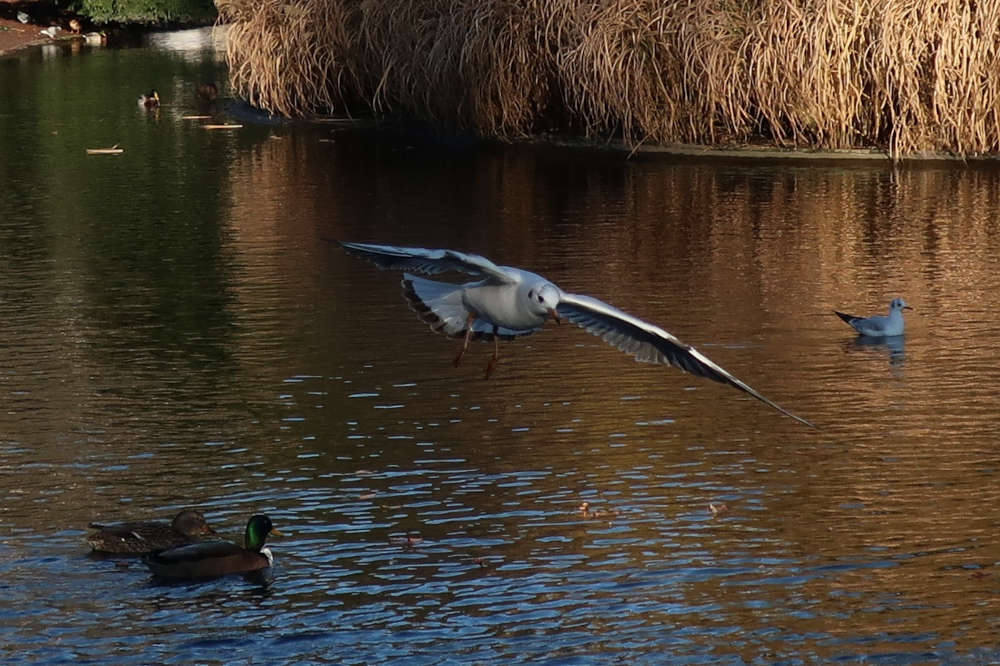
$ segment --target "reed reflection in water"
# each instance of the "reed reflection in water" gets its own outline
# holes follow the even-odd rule
[[[4,60],[0,86],[33,81],[16,97],[0,89],[4,188],[0,192],[0,392],[0,474],[4,493],[0,569],[7,601],[0,613],[3,661],[101,660],[126,663],[245,660],[423,663],[570,660],[678,661],[995,660],[996,594],[998,315],[997,170],[949,166],[906,169],[631,160],[535,147],[487,146],[449,149],[382,132],[271,124],[220,137],[185,126],[166,106],[156,119],[135,113],[132,88],[148,87],[150,65],[192,80],[207,78],[201,60],[165,49],[132,49],[71,57]],[[772,399],[822,426],[814,433],[730,389],[665,368],[639,364],[576,328],[552,326],[505,347],[493,379],[480,378],[490,345],[476,345],[460,369],[449,364],[457,344],[432,333],[407,310],[396,279],[346,256],[328,238],[462,249],[542,273],[567,289],[598,297],[676,333]],[[90,519],[167,518],[186,505],[202,508],[212,526],[236,536],[252,513],[268,513],[286,537],[273,541],[277,562],[271,586],[226,579],[200,585],[157,586],[134,561],[91,559],[82,540]],[[913,304],[903,347],[863,344],[831,310],[874,310],[898,294]],[[131,146],[116,162],[93,162],[51,140],[47,122],[93,144],[97,110],[119,123]],[[80,108],[71,114],[45,91],[58,70]],[[127,70],[128,105],[106,111]],[[80,206],[62,205],[58,192],[80,192]],[[139,207],[107,205],[133,192]]]

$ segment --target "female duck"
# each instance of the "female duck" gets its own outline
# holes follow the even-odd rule
[[[166,579],[185,579],[190,580],[214,578],[230,574],[248,573],[268,568],[274,563],[270,549],[264,546],[268,534],[281,535],[273,526],[271,520],[266,515],[255,515],[248,521],[245,534],[245,548],[227,541],[207,541],[179,547],[145,556],[143,560],[155,576]]]
[[[185,509],[177,514],[171,523],[159,521],[128,522],[112,524],[90,523],[95,532],[87,536],[86,541],[95,552],[118,554],[139,555],[172,548],[192,543],[217,534],[207,524],[201,512],[193,509]]]

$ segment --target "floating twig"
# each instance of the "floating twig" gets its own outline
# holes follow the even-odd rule
[[[102,148],[86,149],[86,153],[90,155],[107,154],[115,155],[124,153],[124,149],[118,147],[118,143],[109,148]]]
[[[241,124],[205,124],[201,126],[208,130],[215,130],[238,129],[244,126]]]

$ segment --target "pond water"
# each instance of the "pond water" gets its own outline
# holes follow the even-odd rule
[[[224,60],[203,31],[158,36],[135,48],[46,48],[0,59],[0,582],[0,654],[3,662],[208,663],[259,661],[298,663],[740,663],[994,661],[999,659],[1000,461],[997,388],[1000,384],[1000,172],[994,166],[722,162],[636,157],[555,148],[449,143],[340,123],[291,124],[256,119],[229,97]],[[504,345],[493,379],[481,377],[492,346],[477,343],[458,369],[450,364],[458,344],[428,331],[402,300],[398,275],[345,254],[331,239],[460,249],[542,273],[569,291],[591,294],[668,329],[777,402],[819,426],[808,428],[733,389],[664,367],[639,364],[575,327],[548,325],[538,334]],[[235,537],[252,513],[269,514],[280,530],[270,584],[230,577],[200,584],[159,585],[137,560],[91,558],[83,539],[90,520],[168,518],[187,505],[200,508],[214,527]],[[897,294],[912,303],[905,340],[868,345],[831,312],[880,313]],[[214,108],[200,108],[193,90],[207,79],[219,82],[222,95]],[[138,109],[134,98],[154,86],[165,101],[157,113]],[[243,129],[213,131],[184,116],[205,114]],[[86,155],[85,149],[117,145],[123,155]]]

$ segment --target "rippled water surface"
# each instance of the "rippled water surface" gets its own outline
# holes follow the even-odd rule
[[[0,652],[3,662],[572,663],[797,663],[831,659],[910,663],[997,660],[1000,447],[997,388],[1000,384],[1000,172],[991,167],[728,163],[641,158],[535,147],[457,145],[336,123],[285,124],[254,117],[229,99],[223,62],[199,33],[159,36],[143,48],[38,50],[0,60],[0,586]],[[639,364],[573,326],[556,327],[504,346],[493,379],[481,378],[491,346],[476,344],[458,369],[451,366],[457,343],[433,334],[407,310],[396,275],[344,254],[332,238],[456,248],[540,272],[570,291],[592,294],[670,330],[779,403],[820,426],[812,430],[730,388],[669,369]],[[268,513],[281,531],[270,585],[231,577],[202,584],[158,585],[137,560],[92,558],[83,540],[89,520],[168,518],[185,506],[200,507],[214,527],[236,537],[252,513]],[[905,340],[868,345],[830,312],[879,312],[898,294],[914,305]],[[204,80],[218,80],[223,94],[215,108],[199,108],[193,90]],[[156,114],[137,109],[134,97],[155,86],[166,103]],[[212,132],[186,116],[204,113],[244,128]],[[87,156],[84,148],[123,146],[121,156]]]

